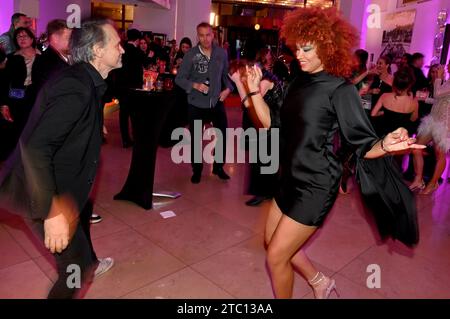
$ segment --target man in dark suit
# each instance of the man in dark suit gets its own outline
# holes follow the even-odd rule
[[[98,20],[83,23],[80,29],[74,29],[71,40],[71,51],[75,64],[47,82],[40,91],[29,120],[17,148],[0,173],[0,183],[2,192],[6,198],[2,198],[2,203],[11,202],[21,205],[28,225],[36,232],[55,258],[59,277],[49,293],[49,298],[73,298],[84,282],[92,280],[94,276],[106,271],[113,265],[112,258],[106,258],[100,263],[94,256],[89,230],[89,217],[80,212],[85,208],[96,174],[102,140],[102,115],[101,100],[106,88],[105,79],[110,71],[121,66],[121,56],[123,52],[117,32],[107,21]]]
[[[35,61],[32,68],[32,82],[37,92],[38,92],[47,81],[70,66],[70,52],[69,43],[72,30],[67,25],[66,21],[61,19],[56,19],[48,22],[46,31],[49,44],[47,49],[42,53],[41,58]],[[93,205],[90,201],[86,207],[92,211],[85,213],[91,215],[90,223],[97,223],[102,220],[101,216],[92,212]]]
[[[130,88],[142,88],[143,80],[143,68],[145,61],[145,56],[138,46],[139,45],[139,41],[142,37],[141,32],[136,29],[129,29],[127,33],[128,42],[124,45],[123,66],[120,70],[117,70],[117,93],[120,105],[119,114],[120,128],[122,139],[123,147],[127,148],[131,146],[133,142],[129,134],[129,101],[128,97]]]
[[[412,55],[411,62],[411,66],[413,70],[415,78],[415,82],[412,87],[411,90],[415,95],[417,91],[418,91],[428,87],[428,81],[424,74],[422,70],[422,68],[424,65],[424,55],[420,53],[417,52]]]
[[[42,53],[41,58],[33,64],[32,71],[32,82],[38,90],[54,75],[70,66],[69,59],[69,43],[72,30],[67,25],[65,20],[59,19],[50,21],[47,25],[47,37],[49,44],[48,48]]]

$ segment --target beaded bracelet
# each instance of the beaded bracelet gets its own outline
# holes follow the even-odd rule
[[[244,104],[247,100],[249,97],[259,94],[260,92],[258,89],[257,91],[251,92],[246,95],[242,100],[241,102],[243,106]]]

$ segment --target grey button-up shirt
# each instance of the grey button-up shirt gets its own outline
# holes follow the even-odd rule
[[[233,86],[228,76],[228,57],[226,51],[220,47],[213,45],[210,59],[202,53],[198,45],[187,52],[183,59],[183,61],[175,79],[176,84],[185,90],[188,95],[188,103],[199,108],[210,108],[215,106],[219,98],[220,92],[226,88],[233,90]],[[194,82],[200,83],[204,83],[208,78],[210,82],[209,92],[206,96],[192,87]]]

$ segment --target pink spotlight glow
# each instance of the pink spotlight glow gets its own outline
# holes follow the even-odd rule
[[[14,0],[2,0],[0,14],[0,34],[4,34],[3,33],[8,31],[10,26],[11,18],[11,17],[14,12]]]

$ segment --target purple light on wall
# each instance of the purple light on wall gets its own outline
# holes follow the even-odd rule
[[[361,24],[360,43],[360,48],[364,48],[364,50],[366,46],[367,28],[367,22],[369,14],[368,7],[369,1],[365,0],[363,5],[365,9],[364,9],[362,25]]]
[[[10,25],[11,17],[14,12],[14,0],[2,0],[0,14],[0,32],[1,34],[9,30]]]

